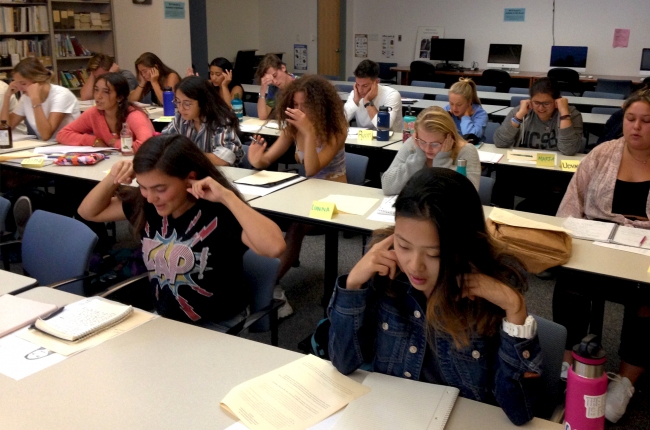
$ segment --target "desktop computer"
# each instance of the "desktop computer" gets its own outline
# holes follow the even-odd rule
[[[650,48],[644,48],[642,51],[642,55],[640,69],[640,75],[643,76],[650,76]]]
[[[488,58],[486,66],[488,68],[502,69],[508,71],[519,69],[522,48],[522,44],[490,44],[489,49]]]
[[[464,51],[465,39],[448,39],[432,38],[431,41],[430,60],[435,61],[442,61],[445,63],[437,64],[436,68],[443,70],[458,70],[463,68],[459,65],[448,62],[452,61],[464,61]]]
[[[567,68],[572,69],[578,72],[586,72],[586,67],[588,47],[580,46],[552,46],[551,49],[550,68]]]

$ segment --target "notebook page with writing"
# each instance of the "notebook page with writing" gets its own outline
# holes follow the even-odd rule
[[[369,393],[351,402],[345,409],[332,430],[391,430],[398,429],[421,430],[443,430],[459,393],[458,388],[419,382],[377,373],[369,373],[362,384],[372,389]]]
[[[575,238],[605,242],[610,240],[613,231],[618,224],[612,223],[568,217],[562,224],[565,229],[570,230],[570,235]]]
[[[622,226],[619,226],[613,238],[612,242],[618,244],[646,249],[650,249],[650,231],[645,229]]]

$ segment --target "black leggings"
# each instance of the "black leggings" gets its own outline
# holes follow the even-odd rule
[[[630,364],[645,368],[650,366],[650,317],[639,317],[639,310],[644,306],[650,306],[650,285],[616,279],[585,273],[562,270],[558,275],[553,297],[553,317],[554,321],[566,327],[568,332],[566,344],[566,349],[570,349],[582,339],[590,330],[590,321],[592,317],[592,310],[607,300],[623,304],[625,308],[619,353],[620,358]]]

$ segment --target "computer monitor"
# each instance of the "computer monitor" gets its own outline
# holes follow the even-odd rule
[[[465,39],[450,39],[432,38],[431,41],[430,60],[437,61],[444,61],[447,67],[451,67],[449,61],[464,61],[464,49]]]
[[[560,67],[569,68],[579,72],[586,72],[586,67],[588,47],[574,46],[552,46],[551,49],[550,68],[555,68]]]
[[[640,69],[640,75],[643,76],[650,76],[650,48],[644,48],[642,51],[642,55]]]
[[[520,66],[520,60],[522,48],[522,44],[490,44],[487,63],[486,67],[489,68],[512,69],[518,69]]]

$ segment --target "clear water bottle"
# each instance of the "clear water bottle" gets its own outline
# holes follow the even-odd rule
[[[8,149],[13,148],[12,133],[11,127],[8,125],[6,120],[2,120],[0,123],[0,149]]]
[[[464,176],[467,176],[467,167],[466,169],[467,164],[467,160],[466,159],[462,159],[458,158],[456,164],[456,171]]]
[[[389,111],[393,109],[387,106],[386,106],[381,106],[377,115],[377,141],[388,141],[390,132],[390,115]]]
[[[411,107],[409,104],[407,114],[404,118],[403,133],[403,142],[405,142],[413,135],[415,131],[414,126],[415,128],[416,117],[412,115]]]
[[[243,120],[243,103],[239,97],[238,95],[231,101],[233,111],[237,116],[240,122]]]
[[[122,128],[120,135],[121,145],[121,151],[123,155],[133,155],[133,134],[129,127],[128,123],[124,122]]]
[[[164,116],[175,116],[175,107],[173,102],[174,100],[174,94],[170,88],[165,88],[163,94],[163,112]]]

